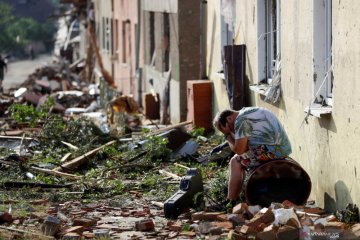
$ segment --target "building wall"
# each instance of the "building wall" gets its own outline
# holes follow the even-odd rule
[[[103,64],[105,68],[109,73],[113,74],[113,69],[111,57],[112,57],[112,53],[111,40],[112,40],[111,33],[111,21],[113,17],[112,0],[105,0],[107,1],[99,0],[94,0],[95,19],[96,23],[96,32],[98,40],[98,44],[102,58]],[[106,18],[108,23],[108,27],[106,27]],[[109,46],[106,45],[109,44]]]
[[[205,66],[208,78],[213,81],[213,100],[214,114],[222,109],[229,108],[229,103],[226,91],[226,87],[224,81],[217,72],[222,69],[221,50],[221,14],[220,9],[221,5],[221,1],[213,0],[208,0],[205,9],[206,16],[204,24],[206,28],[206,66]]]
[[[153,89],[160,94],[160,99],[164,100],[164,94],[167,83],[168,72],[164,63],[164,30],[164,24],[166,21],[164,14],[168,14],[170,30],[169,38],[170,50],[169,57],[171,64],[171,79],[169,83],[169,91],[170,97],[169,101],[170,117],[170,122],[175,123],[186,120],[187,111],[186,90],[186,80],[199,79],[199,63],[200,25],[199,21],[200,17],[199,13],[200,3],[197,1],[188,0],[180,1],[171,0],[150,2],[145,0],[143,10],[145,25],[144,33],[147,40],[144,44],[145,60],[144,74],[146,90]],[[150,64],[152,55],[149,51],[150,45],[149,38],[150,34],[149,30],[150,26],[149,24],[150,12],[154,12],[154,33],[156,58],[153,65]],[[151,86],[150,82],[154,83]]]
[[[304,110],[309,104],[314,93],[313,48],[313,0],[300,1],[294,0],[281,1],[281,32],[282,72],[281,76],[282,88],[282,97],[280,103],[276,104],[265,103],[262,95],[252,91],[248,97],[252,106],[260,106],[267,107],[275,113],[283,124],[289,136],[293,150],[292,156],[310,175],[312,182],[312,190],[310,198],[315,199],[317,204],[329,210],[342,209],[350,202],[359,203],[360,199],[360,190],[358,172],[360,165],[358,158],[360,146],[360,132],[359,128],[360,118],[360,99],[357,93],[360,88],[357,78],[360,68],[359,60],[360,56],[360,46],[356,43],[360,36],[360,20],[357,16],[360,9],[360,2],[355,0],[343,1],[332,1],[333,63],[333,72],[334,78],[332,115],[320,118],[313,116],[309,116],[306,123]],[[238,0],[236,9],[237,21],[236,28],[238,33],[234,43],[247,45],[247,65],[246,74],[250,84],[258,82],[258,54],[257,43],[259,34],[257,30],[257,1]],[[226,93],[221,82],[214,73],[220,58],[216,43],[218,35],[211,32],[212,27],[217,32],[219,14],[216,7],[217,2],[208,0],[208,43],[207,54],[208,74],[215,86],[215,105],[219,110],[227,106]]]
[[[114,70],[114,79],[118,89],[125,95],[132,95],[134,99],[138,99],[138,83],[136,77],[136,26],[138,26],[138,12],[137,6],[138,1],[130,0],[122,0],[120,1],[114,1],[114,17],[113,24],[114,28],[113,32],[114,34],[113,38],[114,44],[113,56]],[[142,59],[142,53],[140,52],[140,62]],[[141,66],[142,62],[138,65]],[[141,47],[140,51],[142,51]]]

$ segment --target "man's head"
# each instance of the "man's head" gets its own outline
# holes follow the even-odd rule
[[[234,125],[233,127],[235,116],[237,115],[237,111],[231,110],[232,109],[227,109],[220,112],[218,112],[213,121],[213,126],[226,135],[227,135],[234,130]]]

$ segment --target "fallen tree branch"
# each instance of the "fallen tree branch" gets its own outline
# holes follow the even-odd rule
[[[148,134],[149,136],[154,135],[160,134],[161,133],[172,129],[177,128],[188,125],[193,123],[192,119],[191,121],[182,122],[178,124],[176,124],[163,128],[152,131]]]
[[[176,180],[181,180],[181,177],[173,173],[163,170],[159,170],[159,173],[170,177]]]
[[[47,169],[36,167],[31,167],[29,168],[38,172],[45,173],[51,175],[58,176],[71,179],[80,179],[81,177],[76,175],[65,173],[53,170]]]
[[[78,157],[66,163],[65,163],[59,167],[55,168],[54,171],[63,171],[66,169],[75,169],[84,164],[88,161],[90,156],[96,153],[102,149],[115,143],[116,143],[116,140],[113,140],[97,148],[90,151],[85,154]]]

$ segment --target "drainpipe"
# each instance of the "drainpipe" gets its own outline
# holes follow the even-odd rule
[[[136,37],[137,35],[136,42],[136,60],[135,65],[136,71],[136,75],[138,90],[138,104],[141,108],[142,104],[142,70],[139,66],[140,50],[140,44],[141,36],[140,38],[141,30],[141,1],[143,0],[138,0],[137,3],[137,12],[138,16],[137,29]]]

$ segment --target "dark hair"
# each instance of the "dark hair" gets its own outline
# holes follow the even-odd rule
[[[231,115],[236,112],[236,111],[229,109],[227,109],[220,112],[218,112],[213,121],[213,126],[218,129],[221,124],[224,128],[227,122],[227,117]]]

